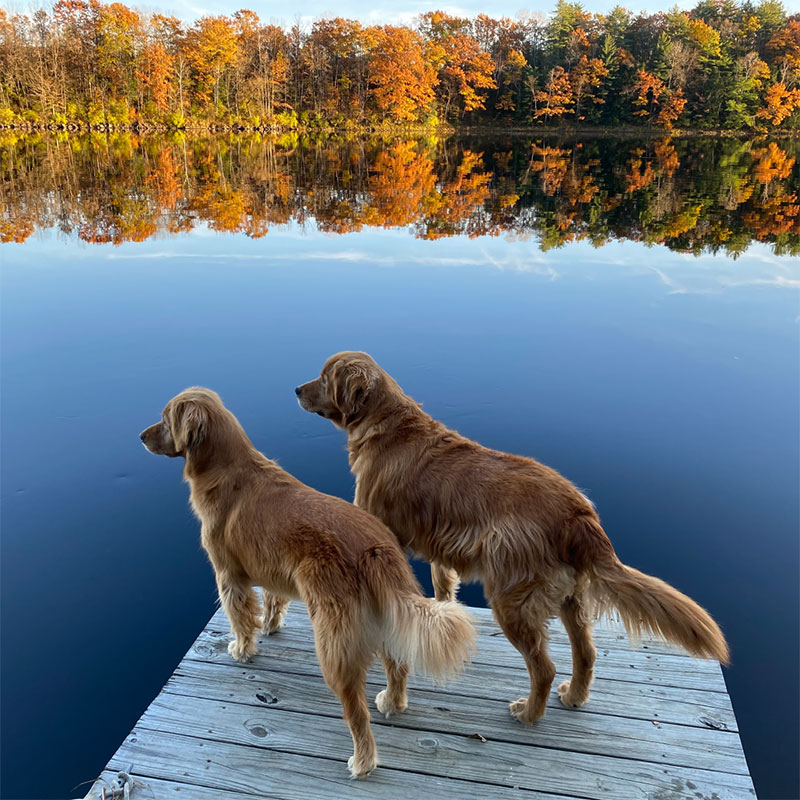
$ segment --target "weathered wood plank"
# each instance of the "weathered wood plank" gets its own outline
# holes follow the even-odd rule
[[[627,683],[599,678],[593,683],[591,700],[584,708],[572,713],[604,714],[704,728],[738,731],[728,694],[637,683]],[[508,702],[523,693],[529,680],[521,658],[517,668],[474,664],[441,691],[451,697],[450,705],[458,705],[460,697]],[[297,633],[287,644],[288,629],[282,629],[279,633],[260,641],[258,654],[245,667],[255,671],[279,667],[281,671],[313,675],[322,680],[311,638],[302,641]],[[205,630],[190,650],[182,667],[191,661],[235,665],[227,652],[228,635],[220,631],[210,632]],[[434,684],[423,676],[412,676],[408,684],[413,696],[418,690],[433,690]],[[376,663],[370,671],[368,679],[371,686],[382,687],[385,679],[381,669]],[[562,707],[553,691],[547,708],[558,709]],[[558,673],[554,685],[570,677],[568,673]]]
[[[511,719],[505,702],[459,696],[454,704],[446,689],[420,690],[413,693],[408,711],[387,720],[374,708],[373,697],[382,684],[372,683],[369,692],[374,724],[463,735],[479,734],[490,740],[557,748],[570,751],[747,774],[747,770],[738,735],[708,728],[696,728],[570,711],[562,707],[551,709],[543,720],[528,728]],[[341,718],[341,705],[319,676],[290,674],[283,670],[255,672],[241,669],[239,665],[223,665],[185,661],[163,689],[166,693],[308,714]]]
[[[132,762],[135,766],[133,773],[144,780],[176,780],[193,788],[188,797],[194,799],[194,787],[200,787],[210,792],[233,793],[270,800],[341,800],[345,798],[368,798],[372,800],[391,800],[428,797],[444,800],[464,800],[473,796],[488,799],[512,796],[510,790],[494,793],[493,787],[460,779],[450,779],[381,767],[364,780],[351,780],[341,760],[307,756],[210,741],[168,733],[137,729],[124,742],[108,765],[111,770],[126,769]],[[525,800],[574,800],[562,793],[523,792]],[[219,794],[219,800],[228,800],[227,794]],[[207,796],[216,800],[217,794]]]
[[[483,741],[462,735],[408,731],[384,725],[376,737],[382,762],[395,769],[501,787],[515,787],[592,798],[653,797],[660,793],[685,791],[690,783],[703,797],[715,795],[720,800],[737,800],[754,795],[749,777],[688,767],[676,767],[504,742]],[[295,713],[267,707],[261,708],[162,693],[148,708],[135,730],[168,731],[197,740],[207,740],[207,772],[220,767],[215,749],[221,742],[241,746],[236,758],[238,763],[261,762],[265,753],[276,752],[310,756],[324,753],[327,758],[339,759],[342,772],[353,747],[345,722],[337,718]],[[123,761],[139,763],[122,753]]]

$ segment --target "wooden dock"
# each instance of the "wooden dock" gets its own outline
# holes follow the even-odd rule
[[[695,660],[649,639],[633,650],[623,630],[599,624],[594,632],[598,655],[591,701],[581,710],[568,710],[560,705],[554,689],[568,675],[571,662],[566,634],[558,621],[551,624],[551,654],[559,670],[544,719],[528,728],[510,718],[507,703],[527,693],[528,677],[522,659],[500,632],[487,609],[473,609],[481,632],[474,662],[457,680],[441,688],[424,677],[411,678],[408,711],[387,720],[374,707],[374,696],[386,683],[376,662],[368,677],[368,694],[381,766],[365,780],[351,780],[345,766],[353,745],[338,702],[323,681],[314,651],[310,625],[302,604],[293,603],[283,630],[261,640],[257,656],[248,664],[237,664],[227,653],[228,623],[219,610],[109,763],[102,777],[107,788],[118,770],[130,770],[136,781],[130,799],[243,800],[247,797],[316,800],[358,797],[439,800],[520,796],[534,800],[646,798],[650,800],[739,800],[755,797],[727,690],[718,663]],[[87,797],[102,797],[100,780]]]

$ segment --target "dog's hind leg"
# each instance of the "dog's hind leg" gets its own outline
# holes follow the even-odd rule
[[[569,637],[572,651],[573,672],[571,680],[563,682],[558,688],[559,699],[566,707],[578,707],[583,705],[589,700],[589,690],[593,677],[593,668],[596,656],[596,650],[592,641],[592,630],[591,621],[579,596],[572,596],[562,604],[560,614]]]
[[[537,593],[529,586],[518,586],[510,591],[490,597],[490,603],[495,617],[506,636],[524,657],[530,677],[530,692],[528,698],[522,698],[509,704],[510,713],[524,723],[531,724],[544,715],[551,686],[557,670],[548,654],[546,620],[547,597]]]
[[[257,595],[252,587],[228,580],[227,576],[218,574],[217,579],[218,592],[222,607],[230,623],[234,638],[229,644],[228,649],[229,654],[237,661],[246,661],[257,652],[257,640],[261,625],[261,610]]]
[[[284,619],[290,602],[289,599],[272,593],[265,588],[262,588],[263,606],[263,622],[262,629],[265,634],[269,635],[279,630],[284,624]]]
[[[431,573],[435,599],[440,601],[455,600],[460,583],[458,573],[454,570],[443,565],[437,562],[431,562]]]
[[[387,716],[405,711],[408,705],[406,689],[409,672],[408,666],[392,659],[383,649],[381,654],[387,679],[387,688],[378,693],[375,699],[376,705],[379,711]]]
[[[358,620],[337,618],[333,615],[319,613],[312,616],[317,652],[323,676],[327,684],[339,698],[343,709],[343,716],[349,727],[354,746],[353,756],[348,760],[348,767],[353,777],[359,778],[368,775],[377,765],[377,750],[370,726],[370,715],[366,695],[366,673],[374,655],[358,635]]]

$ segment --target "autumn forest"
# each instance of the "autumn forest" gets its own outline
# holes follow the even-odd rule
[[[253,11],[243,10],[231,16],[204,16],[191,23],[158,13],[145,14],[118,2],[103,5],[96,0],[59,0],[51,8],[20,15],[0,10],[0,126],[8,129],[103,130],[192,129],[245,131],[374,130],[390,126],[508,128],[618,126],[667,129],[791,131],[800,127],[800,15],[788,15],[779,0],[703,0],[691,10],[635,15],[619,5],[607,14],[590,14],[579,4],[559,0],[553,14],[494,19],[484,15],[464,19],[439,11],[422,14],[411,26],[369,26],[344,18],[320,19],[306,26],[266,24]]]

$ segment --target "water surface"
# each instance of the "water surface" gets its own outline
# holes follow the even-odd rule
[[[712,611],[730,638],[734,661],[726,675],[759,797],[796,797],[798,618],[798,261],[784,254],[796,245],[792,224],[759,211],[778,196],[781,209],[797,201],[797,171],[787,144],[767,165],[769,143],[738,144],[740,203],[719,192],[731,175],[690,166],[732,157],[725,146],[674,144],[683,165],[628,193],[624,185],[628,161],[638,156],[641,176],[658,167],[653,143],[537,143],[535,147],[570,151],[556,172],[531,167],[533,143],[513,144],[507,168],[481,143],[395,143],[288,151],[285,189],[266,190],[282,171],[252,171],[270,155],[265,144],[244,157],[231,144],[191,145],[168,203],[148,168],[164,155],[143,142],[128,159],[67,144],[74,164],[66,171],[56,150],[32,148],[5,173],[6,223],[25,212],[32,227],[24,243],[2,246],[2,652],[3,798],[83,796],[73,785],[95,777],[214,611],[215,587],[189,510],[179,462],[147,454],[137,438],[172,395],[191,384],[217,389],[261,450],[313,487],[351,499],[353,490],[341,432],[297,407],[292,387],[314,376],[327,356],[340,349],[367,349],[433,415],[486,445],[537,458],[565,473],[593,499],[622,560],[672,583]],[[410,184],[380,172],[375,159],[417,161],[424,177]],[[587,168],[600,189],[584,201],[564,186],[595,156],[602,163]],[[670,215],[692,201],[701,208],[681,233]],[[280,218],[256,225],[252,197]],[[482,604],[481,587],[468,586],[461,599]],[[214,213],[203,211],[197,194],[219,199]],[[130,219],[150,219],[134,236]],[[236,191],[246,210],[234,221]]]

